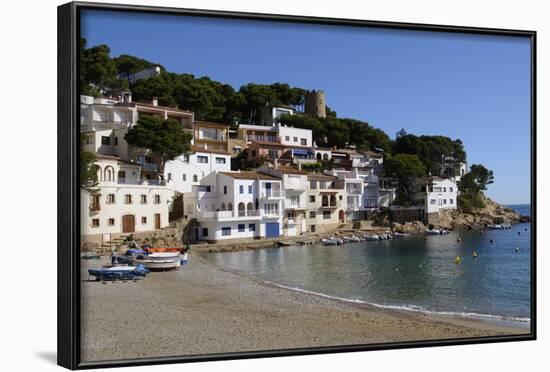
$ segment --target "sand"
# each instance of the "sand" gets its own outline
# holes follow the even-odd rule
[[[107,259],[82,261],[82,344],[81,355],[82,361],[99,361],[148,357],[177,356],[218,353],[361,344],[517,334],[528,333],[528,329],[485,323],[480,321],[437,317],[424,314],[382,309],[367,305],[349,303],[277,287],[219,268],[197,256],[192,256],[189,264],[178,271],[151,273],[144,279],[136,282],[103,282],[88,281],[87,267],[103,265]]]

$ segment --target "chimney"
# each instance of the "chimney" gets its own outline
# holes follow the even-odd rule
[[[153,97],[152,100],[152,105],[156,107],[157,105],[158,107],[158,99],[157,97]]]

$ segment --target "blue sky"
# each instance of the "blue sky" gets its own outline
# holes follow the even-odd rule
[[[231,85],[236,89],[249,82],[260,83],[286,82],[292,86],[325,90],[328,105],[342,117],[361,119],[383,130],[393,138],[399,129],[404,128],[408,133],[444,135],[464,141],[469,164],[480,163],[495,171],[495,182],[486,193],[498,202],[507,204],[527,203],[530,199],[530,42],[528,38],[407,31],[218,19],[100,11],[83,11],[81,22],[81,33],[89,45],[108,44],[112,55],[129,54],[161,64],[172,72],[206,76]]]

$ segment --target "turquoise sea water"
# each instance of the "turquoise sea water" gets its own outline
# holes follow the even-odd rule
[[[441,236],[428,236],[426,240],[423,235],[378,242],[364,242],[339,246],[298,246],[229,253],[210,254],[205,257],[216,264],[284,287],[350,301],[368,303],[383,307],[395,308],[507,321],[528,325],[531,310],[530,303],[531,225],[527,223],[514,225],[511,230],[486,230],[483,234],[479,231],[455,232]],[[522,214],[529,214],[529,206],[512,206]],[[458,255],[464,258],[462,264],[456,264],[453,258]],[[478,255],[477,259],[471,255],[475,251]]]

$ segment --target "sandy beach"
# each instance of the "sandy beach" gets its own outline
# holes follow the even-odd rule
[[[473,320],[441,318],[423,314],[383,309],[368,305],[348,303],[319,296],[276,287],[217,267],[203,260],[200,256],[192,255],[190,263],[179,271],[151,273],[143,280],[126,282],[103,282],[88,281],[87,268],[106,264],[106,259],[82,261],[82,317],[82,361],[91,361],[248,351],[359,344],[517,334],[528,333],[528,328],[510,327]]]

